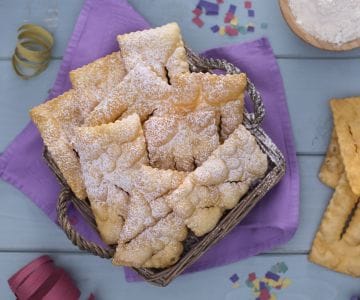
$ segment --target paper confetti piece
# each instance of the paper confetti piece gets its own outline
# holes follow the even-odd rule
[[[235,14],[237,6],[232,4],[229,6],[228,12],[232,12],[230,13]]]
[[[234,18],[234,14],[230,12],[229,12],[227,13],[226,14],[224,20],[225,23],[230,23],[233,18]]]
[[[200,16],[202,13],[202,9],[198,7],[197,7],[192,11],[196,16]]]
[[[247,287],[248,285],[249,288],[253,288],[253,285],[252,280],[251,282],[248,278],[245,283]]]
[[[231,19],[230,24],[234,26],[238,25],[238,19],[235,15],[232,20]]]
[[[256,279],[256,275],[253,271],[253,273],[248,274],[248,278],[250,281],[254,281]]]
[[[251,9],[249,10],[248,11],[248,17],[255,17],[255,11]]]
[[[247,28],[247,32],[254,32],[255,31],[255,27],[252,25],[248,25]]]
[[[238,281],[239,279],[238,275],[235,273],[229,278],[230,280],[230,281],[234,283]]]
[[[236,29],[229,25],[225,26],[225,32],[230,36],[234,36],[238,35],[238,33],[237,29]]]
[[[217,0],[216,2],[219,4],[223,4],[224,2],[224,0]]]
[[[286,273],[288,270],[288,268],[286,264],[284,263],[286,262],[282,262],[279,264],[280,268],[280,273]]]
[[[268,28],[268,24],[264,22],[262,23],[261,24],[261,29],[267,29]]]
[[[244,3],[244,7],[247,9],[251,9],[252,7],[252,2],[250,1],[245,1]]]
[[[267,278],[271,279],[275,281],[278,281],[280,277],[280,276],[272,272],[270,272],[268,271],[265,276]]]
[[[216,33],[217,32],[221,29],[220,28],[218,25],[215,25],[210,28],[212,32]]]
[[[197,6],[203,8],[205,11],[206,15],[218,15],[219,9],[219,7],[217,3],[213,3],[208,1],[202,0],[200,0],[200,1]]]
[[[240,287],[240,283],[238,282],[236,282],[232,284],[232,288],[239,288]]]
[[[225,36],[225,28],[224,27],[220,27],[219,32],[219,34],[223,36],[224,34]]]
[[[290,285],[291,285],[292,282],[291,279],[287,278],[284,278],[282,281],[282,288],[286,288]]]
[[[198,17],[196,17],[192,19],[192,22],[197,25],[197,26],[201,28],[204,24],[204,22]]]
[[[237,28],[238,32],[242,34],[246,34],[247,32],[247,30],[245,26],[238,26]]]

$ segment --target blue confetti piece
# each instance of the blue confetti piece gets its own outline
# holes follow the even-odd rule
[[[261,281],[260,282],[259,284],[260,290],[267,289],[265,282]]]
[[[280,276],[272,272],[268,271],[265,276],[266,278],[271,279],[275,281],[278,281],[280,278]]]
[[[219,11],[219,5],[217,3],[213,3],[208,1],[202,0],[200,0],[200,1],[197,6],[198,6],[205,9],[206,15],[218,15]]]
[[[235,14],[237,6],[236,6],[232,4],[229,6],[228,12],[232,12],[230,13]]]
[[[251,25],[247,26],[247,31],[250,32],[254,32],[255,31],[255,27]]]
[[[249,9],[248,12],[248,17],[254,17],[255,15],[255,11],[251,9]]]
[[[230,280],[230,281],[234,283],[238,281],[239,279],[238,275],[235,273],[229,278]]]
[[[211,27],[211,31],[215,33],[219,31],[220,27],[217,25],[215,25]]]

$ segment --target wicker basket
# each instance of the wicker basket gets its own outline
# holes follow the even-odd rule
[[[247,85],[247,92],[254,106],[254,113],[244,112],[244,124],[249,131],[254,135],[259,145],[268,158],[268,168],[265,177],[253,184],[248,191],[234,208],[225,213],[216,227],[210,232],[204,236],[198,237],[190,233],[184,243],[184,251],[179,261],[172,266],[165,269],[134,268],[134,270],[150,283],[160,286],[166,286],[189,266],[192,264],[214,244],[221,239],[240,222],[251,210],[260,199],[281,179],[285,172],[285,161],[283,156],[276,146],[260,127],[260,124],[264,116],[265,112],[261,97],[249,79]],[[62,175],[46,149],[45,149],[44,156],[50,167],[54,172],[64,187],[59,195],[57,207],[58,219],[60,225],[74,245],[81,249],[103,258],[111,258],[115,252],[113,248],[105,249],[91,242],[87,241],[74,230],[69,221],[67,214],[69,204],[72,203],[90,225],[96,229],[96,223],[90,207],[89,201],[80,200],[76,198],[66,183]],[[224,60],[203,58],[196,55],[188,48],[187,53],[190,66],[192,72],[210,72],[215,69],[222,70],[230,74],[241,73],[238,68]]]

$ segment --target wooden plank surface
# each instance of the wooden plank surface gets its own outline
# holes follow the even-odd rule
[[[234,38],[222,37],[212,34],[206,26],[210,27],[213,17],[205,17],[206,27],[199,29],[191,23],[191,11],[198,1],[166,0],[128,0],[132,5],[146,17],[153,26],[173,21],[180,23],[186,41],[197,52],[212,47],[252,39],[264,35],[270,39],[283,76],[296,143],[301,174],[301,188],[300,227],[290,242],[264,254],[241,262],[191,275],[183,276],[167,289],[160,289],[143,284],[125,284],[122,269],[112,267],[108,262],[79,252],[67,239],[61,230],[51,223],[43,213],[22,194],[4,182],[0,182],[0,299],[12,299],[5,281],[14,271],[30,260],[45,252],[50,252],[57,262],[71,272],[83,292],[84,300],[91,291],[100,299],[250,299],[255,298],[244,284],[243,280],[248,272],[255,271],[262,275],[276,262],[285,261],[289,266],[289,275],[294,284],[285,291],[277,293],[278,299],[294,300],[301,299],[349,299],[352,294],[360,294],[359,280],[328,271],[307,262],[305,253],[309,250],[313,236],[332,192],[318,181],[317,173],[326,149],[332,121],[327,103],[329,98],[360,94],[359,80],[360,76],[360,50],[343,53],[323,52],[305,44],[293,35],[282,19],[276,0],[253,0],[257,26],[256,33]],[[28,121],[28,109],[44,100],[54,80],[65,48],[81,6],[83,0],[0,0],[0,24],[1,32],[0,55],[0,149],[1,152]],[[9,60],[15,44],[16,29],[26,20],[45,25],[52,25],[56,42],[53,54],[55,58],[43,74],[29,81],[23,81],[15,76]],[[239,289],[232,289],[228,278],[236,271],[243,283]],[[264,21],[269,24],[268,30],[260,30],[259,25]],[[243,1],[237,1],[238,10],[242,10]],[[57,14],[48,10],[57,9]],[[44,19],[53,18],[50,23]]]
[[[255,299],[251,289],[244,284],[249,273],[254,272],[261,278],[275,263],[284,261],[288,265],[288,270],[283,277],[289,278],[292,282],[288,288],[274,292],[279,300],[349,300],[351,295],[360,293],[358,279],[352,279],[343,275],[334,273],[312,264],[307,263],[306,256],[302,255],[281,256],[275,255],[253,257],[244,261],[198,273],[181,276],[169,286],[165,288],[160,288],[141,283],[126,284],[123,271],[120,267],[113,267],[109,261],[104,260],[87,255],[65,254],[51,254],[57,264],[69,272],[73,277],[82,293],[82,299],[86,299],[92,291],[97,299],[105,300],[124,299],[128,300],[143,299],[196,300],[201,299],[213,300],[224,299],[228,300]],[[7,278],[16,270],[29,261],[37,257],[41,253],[0,253],[0,260],[0,295],[5,299],[12,299],[9,289],[5,283]],[[229,278],[234,273],[239,275],[240,288],[232,288]]]
[[[244,1],[234,1],[238,8],[237,12],[244,24],[250,21],[256,23],[257,27],[254,34],[241,35],[237,37],[223,37],[213,34],[209,29],[215,22],[219,22],[221,17],[204,17],[206,24],[201,30],[191,22],[193,10],[199,0],[171,0],[128,0],[152,25],[160,25],[173,21],[180,23],[185,40],[191,45],[194,50],[199,51],[222,44],[228,44],[251,39],[265,35],[269,38],[274,48],[275,53],[279,56],[302,57],[360,57],[360,50],[341,53],[326,52],[307,45],[295,36],[286,25],[279,10],[277,0],[252,0],[256,14],[255,19],[248,19],[242,6]],[[42,24],[53,29],[56,42],[54,52],[54,57],[61,57],[66,47],[67,42],[82,4],[82,0],[0,0],[0,27],[2,31],[0,47],[0,58],[10,57],[14,48],[17,28],[25,21]],[[225,13],[231,1],[227,1],[221,8],[221,16]],[[261,22],[267,22],[270,26],[265,30],[260,29]],[[58,13],[56,18],[47,9],[56,9]],[[49,22],[48,18],[57,20]]]

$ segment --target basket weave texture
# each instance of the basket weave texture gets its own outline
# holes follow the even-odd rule
[[[251,81],[248,79],[246,91],[254,107],[252,113],[245,111],[243,125],[253,134],[258,144],[262,150],[268,157],[268,169],[264,177],[252,185],[248,191],[234,208],[225,213],[216,227],[210,232],[202,237],[197,237],[190,233],[184,243],[184,251],[179,261],[175,264],[165,269],[134,268],[134,270],[150,283],[160,286],[166,286],[189,266],[193,263],[213,245],[221,239],[238,224],[239,224],[257,203],[272,187],[278,183],[285,173],[285,159],[277,147],[260,127],[265,114],[264,106],[260,95]],[[45,149],[44,154],[44,158],[61,183],[63,187],[58,199],[57,207],[58,221],[68,238],[80,249],[86,251],[103,258],[112,258],[115,249],[110,247],[106,249],[94,243],[88,241],[75,231],[70,222],[67,213],[69,204],[73,204],[90,226],[96,228],[96,222],[91,210],[89,201],[86,201],[77,199],[67,184],[52,158],[49,152]],[[212,70],[222,70],[229,74],[241,73],[241,71],[232,64],[224,60],[200,57],[194,53],[188,48],[186,48],[191,71],[194,72],[212,72]]]

